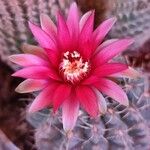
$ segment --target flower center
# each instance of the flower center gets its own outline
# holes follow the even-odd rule
[[[75,83],[79,82],[81,80],[86,76],[87,76],[87,75],[89,71],[89,66],[90,66],[88,61],[84,61],[80,54],[76,51],[70,52],[68,51],[64,53],[62,61],[60,65],[60,71],[63,75],[64,79],[74,84]]]

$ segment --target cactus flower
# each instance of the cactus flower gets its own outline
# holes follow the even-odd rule
[[[57,18],[57,27],[47,15],[42,14],[40,17],[41,27],[29,22],[29,27],[35,38],[39,44],[39,47],[30,45],[26,45],[24,54],[18,54],[10,56],[11,61],[23,67],[24,68],[16,72],[12,75],[16,77],[21,77],[25,79],[16,89],[17,92],[26,93],[36,91],[40,91],[38,96],[34,100],[29,109],[29,112],[33,112],[38,111],[46,107],[51,106],[55,113],[60,107],[62,110],[62,116],[63,126],[66,131],[72,130],[75,125],[79,112],[80,108],[84,110],[92,117],[96,117],[103,109],[100,105],[105,103],[102,93],[107,95],[118,102],[123,105],[128,105],[128,99],[126,94],[121,87],[120,87],[113,81],[111,79],[116,76],[116,77],[124,75],[133,75],[134,71],[125,64],[111,61],[113,57],[122,52],[130,45],[133,43],[133,39],[126,39],[103,41],[106,35],[116,21],[116,18],[111,18],[105,21],[94,30],[94,11],[89,11],[80,18],[78,9],[76,3],[72,3],[66,20],[59,12]]]

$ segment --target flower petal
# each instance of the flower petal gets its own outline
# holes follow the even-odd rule
[[[98,46],[95,52],[96,53],[103,49],[109,45],[119,40],[117,39],[110,39],[103,42],[103,43]]]
[[[41,26],[43,30],[55,40],[57,29],[55,25],[49,16],[45,14],[41,14],[40,17]]]
[[[77,98],[79,101],[81,105],[86,111],[86,112],[92,116],[92,117],[96,117],[98,114],[98,105],[96,96],[92,89],[87,86],[80,86],[76,88],[76,94]]]
[[[94,83],[99,81],[99,77],[94,75],[91,75],[91,76],[84,80],[83,81],[81,84],[84,85],[90,85]]]
[[[105,21],[97,27],[93,34],[94,40],[95,38],[96,45],[100,44],[101,41],[102,43],[102,41],[110,30],[115,23],[117,19],[116,18],[116,17],[112,18],[111,18]]]
[[[89,60],[93,54],[93,52],[95,49],[94,44],[92,40],[88,40],[88,41],[84,43],[80,43],[80,46],[79,44],[78,50],[82,55],[85,59]]]
[[[133,78],[134,79],[135,78],[139,78],[140,77],[140,73],[134,69],[130,67],[129,68],[119,73],[112,74],[111,76],[116,77],[120,77]]]
[[[93,63],[96,67],[97,66],[101,65],[107,62],[119,53],[123,51],[130,45],[134,42],[133,41],[132,39],[121,39],[123,40],[119,40],[114,42],[110,45],[109,45],[96,54],[94,58],[93,59]]]
[[[78,38],[79,28],[79,15],[77,5],[74,1],[74,4],[73,2],[70,8],[67,20],[67,24],[70,32],[70,35],[73,37]]]
[[[99,76],[100,77],[104,77],[105,75],[105,77],[112,74],[120,72],[127,69],[129,67],[127,65],[118,63],[108,63],[110,64],[105,64],[96,68],[93,73],[93,75]]]
[[[12,61],[12,62],[17,64],[21,66],[27,67],[28,66],[41,66],[39,65],[44,66],[42,65],[47,66],[48,66],[48,62],[39,57],[35,55],[29,54],[15,54],[17,55],[13,55],[9,56],[10,61]]]
[[[65,20],[59,12],[58,15],[58,38],[60,46],[61,47],[63,51],[65,51],[69,49],[70,49],[70,42],[71,40],[69,30]]]
[[[92,11],[88,11],[88,12],[84,14],[80,20],[79,25],[80,29],[80,33],[81,32],[87,20],[92,13]]]
[[[100,113],[105,114],[107,111],[107,104],[105,99],[101,93],[96,89],[93,91],[95,91],[98,101],[99,109]]]
[[[71,91],[71,87],[65,84],[61,84],[57,89],[55,89],[53,97],[53,103],[54,111],[55,113],[60,106],[70,95]]]
[[[22,43],[21,49],[22,49],[24,53],[31,54],[38,56],[46,60],[47,60],[47,57],[45,52],[43,48],[36,46],[24,43],[23,45]]]
[[[93,51],[94,47],[93,42],[91,38],[93,30],[94,24],[94,10],[87,19],[80,33],[79,38],[79,45],[78,49],[80,53],[81,53],[84,58],[89,59],[89,58],[91,55]]]
[[[45,48],[56,49],[55,43],[51,37],[44,31],[39,27],[38,26],[33,24],[34,23],[29,22],[29,25],[30,29],[32,32],[34,36],[40,45],[41,47]]]
[[[40,90],[47,86],[47,81],[45,80],[38,80],[32,79],[28,79],[19,84],[15,90],[16,92],[21,93],[27,93]]]
[[[49,49],[45,49],[46,53],[47,51],[47,55],[49,59],[49,60],[54,67],[58,67],[58,66],[60,62],[60,56],[61,56],[59,52],[60,51],[56,51]]]
[[[94,25],[94,11],[92,11],[92,12],[88,18],[87,19],[80,33],[80,41],[82,44],[88,41],[92,34]]]
[[[127,106],[129,105],[129,102],[126,94],[122,89],[122,88],[117,85],[117,84],[112,81],[107,79],[101,78],[99,82],[95,83],[94,84],[95,87],[103,93],[109,96],[120,103],[121,104]]]
[[[13,74],[12,75],[12,76],[25,78],[36,79],[46,79],[51,78],[56,80],[60,80],[58,76],[55,72],[54,70],[50,69],[50,66],[49,68],[45,67],[33,66],[35,67],[29,67],[22,69],[18,71]]]
[[[29,109],[29,112],[32,113],[40,110],[52,104],[52,96],[54,91],[57,87],[58,85],[55,83],[52,84],[43,90],[35,99],[31,105]]]
[[[62,115],[63,127],[66,132],[67,132],[71,131],[74,127],[76,123],[77,118],[79,113],[79,101],[73,98],[72,98],[65,100],[62,106]]]

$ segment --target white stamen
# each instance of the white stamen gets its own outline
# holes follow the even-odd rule
[[[60,66],[60,70],[62,74],[63,72],[64,79],[65,79],[70,82],[73,83],[75,83],[79,81],[85,77],[89,71],[89,62],[85,61],[85,63],[83,59],[77,51],[70,52],[68,51],[66,52],[65,52],[61,63]]]

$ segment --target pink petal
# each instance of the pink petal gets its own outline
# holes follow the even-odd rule
[[[92,13],[92,11],[88,11],[88,12],[84,14],[80,20],[79,25],[80,29],[80,33],[81,32],[87,20],[90,16]]]
[[[45,67],[33,66],[35,67],[28,67],[20,70],[14,73],[12,76],[20,77],[24,78],[37,79],[46,79],[51,78],[57,80],[59,80],[59,78],[57,74],[56,74],[54,70],[50,69],[50,66],[49,68]]]
[[[46,60],[47,60],[47,57],[45,52],[43,48],[36,46],[24,43],[24,45],[23,43],[21,49],[22,49],[24,53],[31,54],[38,56]]]
[[[96,45],[98,45],[101,41],[102,43],[102,41],[110,30],[115,23],[117,19],[116,18],[116,17],[112,18],[111,18],[105,21],[97,27],[93,34],[94,40],[95,38]]]
[[[105,64],[96,68],[93,73],[93,75],[99,76],[100,77],[104,77],[105,75],[105,77],[112,74],[120,72],[127,69],[129,67],[127,65],[118,63],[108,63],[110,64]]]
[[[34,36],[40,45],[41,47],[45,48],[56,49],[55,43],[49,35],[39,27],[38,26],[33,24],[34,23],[29,22],[29,25],[30,29],[32,32]]]
[[[52,83],[54,84],[52,84],[48,87],[43,90],[35,99],[31,105],[29,109],[29,112],[33,113],[34,112],[38,111],[52,104],[52,96],[54,91],[57,87],[59,85]]]
[[[120,87],[115,83],[110,80],[102,78],[101,78],[99,82],[95,83],[94,84],[95,87],[103,93],[109,96],[120,103],[121,104],[127,106],[129,105],[129,102],[126,94],[122,89],[121,87]]]
[[[60,62],[60,56],[61,56],[59,51],[55,51],[50,49],[45,49],[46,53],[47,51],[47,55],[49,59],[49,60],[54,67],[58,67],[58,66]]]
[[[64,19],[60,13],[58,13],[58,38],[60,46],[61,47],[63,51],[69,50],[70,46],[70,40],[71,42],[69,30],[66,23]]]
[[[89,19],[88,17],[80,33],[79,38],[79,47],[78,49],[84,58],[88,59],[91,55],[92,51],[93,53],[93,49],[94,47],[93,42],[91,38],[93,30],[94,22],[94,10],[89,17]]]
[[[71,87],[67,85],[63,84],[61,84],[57,89],[56,88],[54,92],[53,95],[54,93],[53,98],[53,102],[54,112],[58,111],[57,110],[60,106],[70,95],[71,91]]]
[[[40,66],[45,65],[43,66],[48,66],[48,62],[39,57],[35,55],[29,54],[18,54],[14,55],[11,55],[9,58],[11,62],[12,60],[12,62],[17,64],[21,66],[27,67],[28,66]]]
[[[92,75],[87,78],[88,79],[82,80],[84,81],[80,84],[85,85],[90,85],[94,83],[99,81],[99,77],[95,76],[96,75]]]
[[[62,115],[63,127],[66,132],[67,132],[71,131],[74,127],[75,126],[79,111],[79,101],[73,98],[71,98],[69,99],[64,101],[63,105],[62,106]]]
[[[104,41],[101,45],[99,45],[95,52],[95,53],[98,52],[106,47],[111,44],[119,40],[117,39],[112,39]]]
[[[84,58],[88,60],[89,59],[90,59],[93,54],[94,49],[95,50],[93,41],[92,40],[88,40],[88,41],[84,43],[80,43],[79,47],[78,48],[79,51]]]
[[[93,31],[94,23],[94,10],[87,19],[80,33],[80,42],[83,43],[87,42],[91,37]]]
[[[45,14],[41,14],[40,17],[41,26],[44,31],[50,36],[54,39],[52,40],[55,40],[57,29],[55,25],[49,16]]]
[[[21,93],[27,93],[40,90],[47,86],[47,81],[45,80],[38,80],[32,79],[28,79],[19,84],[15,90],[16,92]]]
[[[81,86],[77,88],[76,91],[77,98],[79,101],[81,105],[87,112],[89,114],[93,117],[96,117],[98,114],[98,107],[97,98],[95,94],[92,89],[87,86]]]
[[[110,45],[109,45],[103,49],[98,53],[97,53],[93,59],[93,63],[96,67],[98,64],[98,66],[107,62],[118,54],[123,51],[130,45],[134,42],[133,41],[132,39],[121,39],[123,40],[119,40],[115,42],[114,42]]]
[[[111,76],[116,77],[123,77],[132,78],[136,78],[140,77],[140,73],[138,72],[134,69],[130,67],[129,68],[119,73],[112,74]]]
[[[74,4],[73,2],[70,8],[67,20],[67,24],[70,32],[70,35],[75,38],[78,38],[79,28],[79,15],[77,5],[74,1]]]
[[[101,93],[96,89],[94,90],[95,92],[97,97],[99,108],[100,113],[105,114],[107,111],[107,104],[105,99]]]

